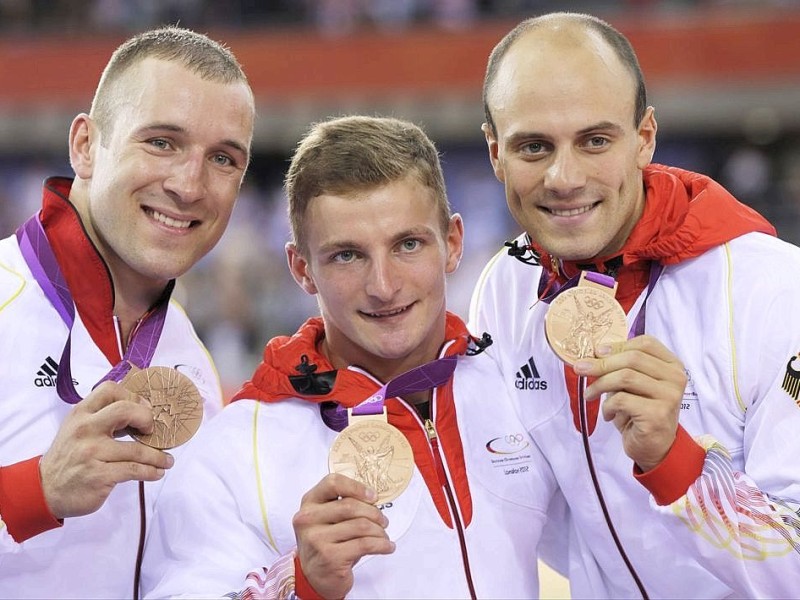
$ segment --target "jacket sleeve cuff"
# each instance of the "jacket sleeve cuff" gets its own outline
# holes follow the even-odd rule
[[[325,600],[325,598],[318,594],[307,580],[303,572],[298,555],[294,557],[295,568],[295,592],[298,598],[302,600]]]
[[[657,466],[647,472],[643,472],[634,464],[634,476],[652,495],[658,505],[668,505],[682,497],[701,474],[706,454],[704,448],[695,441],[682,426],[678,425],[676,438],[666,456]]]
[[[51,513],[45,500],[39,470],[39,463],[41,456],[30,459],[0,468],[0,513],[9,533],[18,544],[41,533],[62,526],[64,521],[57,520]]]

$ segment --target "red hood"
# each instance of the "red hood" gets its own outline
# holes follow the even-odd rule
[[[305,322],[293,336],[281,336],[272,339],[265,348],[262,361],[256,369],[252,379],[244,384],[231,401],[242,399],[255,399],[266,402],[273,402],[291,398],[298,398],[312,402],[334,401],[345,407],[353,407],[377,390],[379,386],[376,382],[358,372],[344,369],[336,371],[326,357],[318,351],[318,346],[324,335],[323,318],[315,317]],[[471,338],[462,320],[448,312],[445,337],[455,342],[447,350],[446,355],[460,355],[466,351]],[[314,369],[312,377],[318,376],[329,383],[327,387],[323,385],[307,392],[299,391],[305,389],[302,370],[298,368],[304,362]]]
[[[777,231],[767,220],[754,210],[738,201],[718,183],[706,176],[676,168],[659,165],[652,165],[643,172],[646,191],[646,203],[643,215],[623,249],[624,265],[642,259],[657,260],[664,264],[675,264],[700,255],[708,250],[748,233],[759,232],[775,236]]]

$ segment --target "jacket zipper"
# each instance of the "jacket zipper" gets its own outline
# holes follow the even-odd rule
[[[463,528],[442,460],[439,449],[438,437],[431,419],[426,419],[424,423],[427,435],[433,454],[439,481],[446,494],[459,538],[465,574],[471,598],[474,600],[478,597],[475,592],[464,535]]]

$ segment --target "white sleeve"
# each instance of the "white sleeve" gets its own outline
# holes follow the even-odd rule
[[[668,506],[658,506],[651,496],[651,506],[665,518],[679,525],[670,529],[697,560],[739,594],[749,597],[774,598],[795,597],[800,579],[800,502],[796,499],[771,494],[759,488],[755,481],[745,473],[734,469],[728,451],[708,436],[698,440],[707,450],[702,474],[690,487],[686,494]],[[797,456],[800,446],[796,441],[784,456]],[[780,455],[772,459],[781,462]]]
[[[784,598],[797,596],[800,579],[800,416],[800,313],[797,309],[799,287],[796,276],[776,277],[780,269],[797,271],[798,260],[795,254],[763,274],[764,280],[757,284],[752,276],[757,260],[740,270],[741,277],[734,282],[731,327],[737,345],[732,370],[737,378],[738,410],[718,399],[719,411],[698,441],[707,451],[701,474],[682,497],[668,506],[656,507],[686,551],[732,589],[737,596]],[[716,428],[727,425],[741,429],[735,447],[726,448],[714,438]]]

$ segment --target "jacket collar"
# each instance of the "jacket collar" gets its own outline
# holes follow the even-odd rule
[[[324,338],[324,325],[321,317],[314,317],[305,322],[293,336],[281,336],[274,338],[266,346],[263,359],[252,377],[233,397],[232,401],[243,399],[255,399],[266,402],[273,402],[296,397],[314,403],[333,401],[345,407],[355,406],[377,390],[380,384],[358,370],[345,369],[335,370],[329,361],[318,349],[319,343]],[[480,346],[468,332],[463,321],[451,313],[447,313],[446,332],[445,337],[450,343],[443,352],[445,356],[465,354],[476,345]]]

